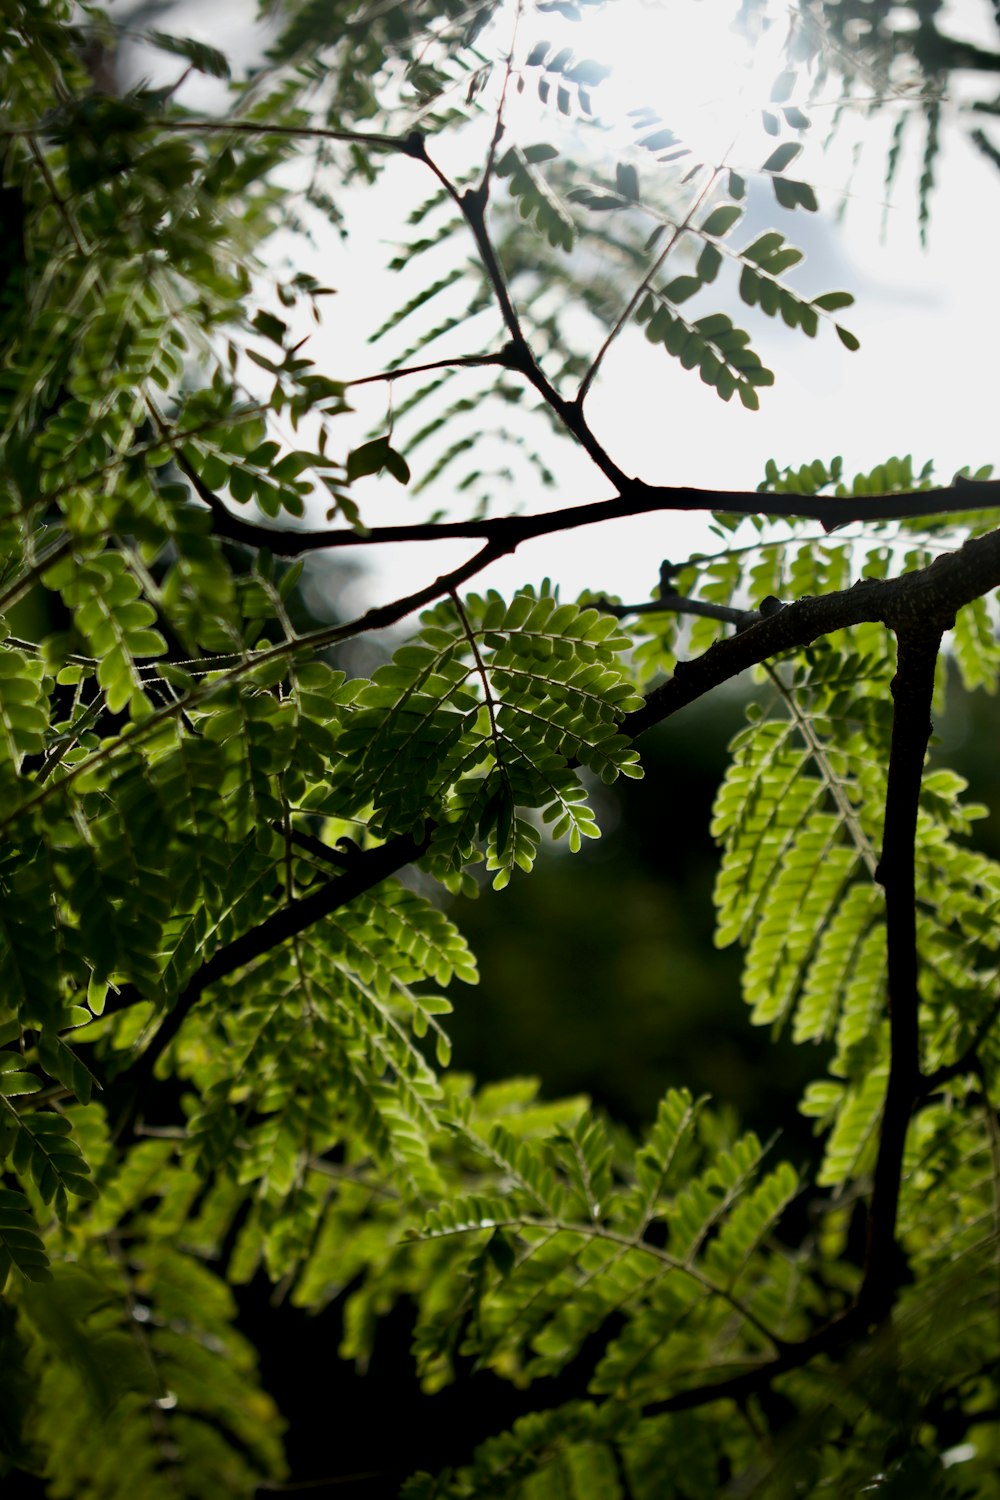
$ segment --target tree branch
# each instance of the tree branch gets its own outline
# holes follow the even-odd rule
[[[672,678],[649,694],[643,707],[623,717],[620,730],[633,739],[719,685],[769,658],[807,645],[820,636],[858,623],[879,621],[902,631],[951,617],[959,606],[1000,585],[1000,531],[968,541],[961,550],[940,557],[927,567],[891,580],[864,580],[853,588],[820,598],[808,598],[786,606],[730,638],[717,642],[696,661],[679,664]],[[151,1057],[146,1074],[208,985],[226,976],[338,908],[421,856],[431,835],[429,827],[420,842],[410,834],[396,836],[383,845],[358,852],[349,870],[309,896],[286,905],[257,928],[219,950],[190,979],[144,1057]],[[113,1008],[120,1009],[142,997],[132,987],[123,988]],[[886,840],[891,852],[897,843],[895,803],[891,825],[888,820]],[[432,586],[434,596],[449,591],[444,579]]]
[[[857,1299],[847,1311],[804,1340],[780,1350],[775,1357],[722,1380],[692,1387],[643,1407],[646,1415],[692,1409],[722,1399],[740,1400],[762,1389],[778,1376],[838,1348],[886,1317],[892,1306],[899,1276],[895,1233],[903,1157],[908,1126],[919,1091],[919,1006],[915,908],[915,840],[920,787],[931,728],[930,714],[936,661],[949,608],[942,602],[938,614],[925,616],[915,625],[910,609],[900,610],[905,624],[896,619],[898,662],[892,689],[895,707],[890,755],[882,856],[877,874],[885,888],[890,1022],[890,1066],[869,1215],[869,1227],[865,1266]]]
[[[478,537],[496,542],[509,552],[526,541],[608,521],[661,512],[709,511],[741,515],[766,515],[791,520],[817,520],[828,533],[851,523],[873,523],[1000,507],[1000,482],[957,479],[950,485],[933,490],[873,497],[837,497],[770,495],[755,491],[706,490],[690,487],[649,486],[639,479],[625,480],[619,496],[542,514],[377,527],[359,531],[344,529],[301,530],[268,526],[245,520],[233,513],[219,495],[209,489],[178,450],[177,462],[201,499],[213,510],[215,535],[256,547],[267,546],[275,555],[293,557],[316,551],[404,542],[421,542]],[[509,354],[481,361],[514,367]]]
[[[767,659],[803,647],[822,636],[864,622],[879,622],[897,630],[937,621],[941,630],[960,607],[1000,586],[1000,530],[969,540],[958,550],[940,556],[927,566],[888,580],[863,579],[847,590],[792,602],[731,637],[717,642],[698,659],[678,664],[672,677],[649,693],[643,707],[624,717],[621,731],[634,738],[723,683]]]
[[[427,153],[424,140],[421,136],[412,153],[427,165],[457,206],[472,234],[483,266],[510,338],[506,352],[509,366],[521,372],[597,466],[622,494],[631,482],[607,453],[591,431],[584,417],[580,400],[569,402],[562,397],[544,374],[524,335],[500,262],[485,222],[489,183],[485,177],[478,187],[461,193]]]
[[[397,379],[430,372],[441,369],[490,366],[506,366],[508,362],[502,351],[495,354],[459,356],[440,359],[421,364],[390,369],[371,375],[341,382],[345,388],[354,388],[378,382],[390,382]]]
[[[658,613],[671,613],[709,618],[736,625],[738,629],[745,628],[762,617],[756,609],[742,609],[687,597],[673,592],[665,592],[657,599],[633,605],[615,604],[605,599],[594,600],[594,607],[619,619]]]
[[[932,727],[930,713],[943,622],[932,615],[917,627],[908,618],[904,628],[897,628],[897,671],[892,683],[894,711],[888,775],[882,851],[876,875],[885,890],[890,1039],[890,1064],[869,1213],[867,1248],[858,1304],[871,1322],[883,1321],[891,1309],[898,1281],[899,1259],[895,1235],[905,1142],[920,1083],[918,962],[915,901],[915,839],[923,768]]]

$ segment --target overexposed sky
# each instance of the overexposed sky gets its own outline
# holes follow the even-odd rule
[[[789,282],[811,296],[825,290],[850,290],[857,303],[839,317],[862,340],[859,353],[845,351],[828,324],[813,342],[725,296],[721,279],[684,312],[728,311],[777,375],[755,414],[727,403],[634,329],[626,330],[612,350],[587,404],[589,422],[616,462],[649,482],[746,489],[757,485],[768,457],[783,465],[843,453],[848,474],[910,451],[918,465],[932,457],[942,483],[962,464],[1000,463],[996,354],[1000,341],[1000,314],[992,294],[1000,216],[1000,175],[952,125],[944,128],[927,250],[918,243],[916,193],[924,128],[914,119],[902,156],[892,205],[885,211],[883,179],[891,125],[903,102],[869,121],[848,117],[827,154],[811,143],[793,172],[817,185],[821,214],[780,211],[763,183],[752,187],[747,218],[731,236],[735,246],[774,226],[808,254]],[[650,104],[675,128],[711,145],[738,137],[733,164],[758,165],[769,152],[757,111],[778,68],[776,47],[787,11],[772,2],[775,27],[759,44],[749,71],[744,47],[727,29],[735,0],[612,0],[603,15],[567,31],[577,54],[615,63],[615,74],[593,94],[614,135],[616,117],[635,104]],[[324,327],[312,333],[307,351],[325,373],[342,380],[375,372],[387,355],[366,345],[367,334],[438,262],[392,277],[382,268],[406,235],[405,212],[433,186],[418,163],[394,158],[375,187],[348,194],[349,241],[320,226],[313,247],[281,236],[273,253],[337,286]],[[479,581],[504,590],[551,575],[569,598],[586,586],[637,600],[649,596],[661,558],[716,544],[698,515],[661,515],[540,539],[493,566]],[[370,555],[372,574],[350,600],[352,608],[396,596],[460,562],[475,546],[465,542],[379,549]],[[577,503],[610,495],[609,486],[582,455],[553,440],[549,457],[560,481],[554,497],[528,487],[494,508]],[[459,515],[447,474],[438,490],[416,502],[387,478],[356,486],[368,524],[422,519],[439,504]],[[185,2],[170,14],[169,27],[230,49],[235,35],[249,48],[249,32],[232,32],[228,13]],[[983,0],[956,0],[947,19],[947,32],[996,46]],[[343,419],[344,450],[362,438],[386,410],[386,389],[377,386],[356,392],[357,418]],[[521,142],[546,138],[544,114],[532,131],[533,94],[527,89],[512,123]],[[821,142],[830,122],[832,99],[807,107],[814,123],[805,140]],[[562,40],[557,17],[531,20],[531,36]],[[851,148],[862,140],[861,162],[851,175]],[[432,455],[420,449],[412,461],[415,475]],[[453,344],[428,348],[427,358],[459,349]],[[409,385],[399,380],[394,399],[404,400]]]

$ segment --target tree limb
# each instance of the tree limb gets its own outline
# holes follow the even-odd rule
[[[897,630],[952,618],[960,607],[1000,586],[1000,530],[967,541],[961,548],[936,558],[930,565],[888,580],[863,579],[847,590],[792,602],[735,635],[712,645],[700,658],[679,664],[671,678],[650,692],[642,708],[626,716],[621,727],[632,739],[718,686],[768,658],[804,647],[822,636],[864,622],[879,622]]]
[[[175,459],[201,499],[212,508],[214,534],[254,547],[266,546],[275,555],[293,557],[316,551],[407,542],[421,542],[478,537],[497,542],[510,552],[526,541],[603,522],[652,513],[706,511],[747,516],[765,515],[790,520],[817,520],[828,533],[851,523],[871,523],[1000,508],[1000,490],[994,481],[956,481],[939,489],[871,497],[837,497],[772,495],[754,491],[709,490],[685,486],[651,486],[638,479],[626,480],[618,496],[541,514],[377,527],[360,530],[326,528],[311,530],[274,527],[247,521],[234,514],[219,495],[209,489],[179,451]],[[510,359],[489,361],[510,366]]]
[[[915,843],[920,790],[926,753],[932,727],[930,715],[936,663],[941,641],[941,623],[932,615],[923,625],[897,630],[897,671],[892,683],[894,711],[888,774],[882,851],[876,875],[885,890],[890,1039],[890,1063],[869,1212],[867,1248],[858,1304],[869,1320],[879,1322],[890,1312],[898,1281],[898,1253],[895,1236],[906,1137],[920,1083],[918,963],[915,900]]]

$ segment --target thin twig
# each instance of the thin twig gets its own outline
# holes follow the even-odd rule
[[[70,535],[63,535],[28,567],[15,578],[0,594],[0,614],[5,614],[31,590],[47,570],[73,550],[74,540]]]
[[[485,200],[489,190],[489,182],[492,175],[498,148],[504,132],[504,123],[503,118],[507,95],[512,74],[517,35],[522,17],[523,0],[517,0],[511,34],[510,44],[506,58],[504,76],[491,140],[480,181],[480,191]]]
[[[97,698],[85,708],[67,730],[48,750],[37,772],[35,779],[40,785],[46,783],[69,751],[76,745],[80,737],[89,729],[95,725],[106,707],[103,695],[98,694]]]
[[[445,358],[417,365],[394,368],[364,377],[352,379],[342,382],[345,388],[354,388],[380,382],[391,382],[398,379],[442,369],[449,369],[467,367],[506,366],[507,362],[502,354],[488,354]]]
[[[166,131],[213,134],[222,133],[287,137],[293,139],[301,138],[324,139],[368,146],[373,148],[412,154],[412,135],[383,134],[373,132],[342,130],[329,127],[302,125],[286,125],[261,121],[247,121],[228,118],[213,119],[209,118],[183,119],[172,117],[150,118],[149,126]]]
[[[594,607],[619,619],[652,614],[671,613],[709,618],[743,628],[761,618],[758,611],[717,604],[673,593],[667,593],[657,599],[633,605],[615,604],[605,599],[594,600]]]

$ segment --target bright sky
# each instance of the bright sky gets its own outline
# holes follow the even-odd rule
[[[884,168],[891,114],[864,126],[865,147],[840,224],[833,219],[850,174],[851,122],[828,155],[811,146],[794,169],[820,191],[821,214],[778,211],[767,189],[752,195],[747,219],[732,236],[736,245],[773,226],[808,254],[792,281],[809,295],[840,288],[854,292],[857,305],[840,316],[862,341],[860,353],[845,351],[828,325],[813,342],[718,296],[696,312],[724,310],[752,332],[754,345],[777,376],[756,414],[727,403],[634,330],[626,331],[611,353],[588,403],[589,421],[623,469],[657,483],[753,489],[771,456],[781,465],[842,453],[849,473],[910,451],[918,465],[932,457],[942,483],[962,464],[1000,463],[995,350],[1000,346],[1000,313],[988,293],[995,279],[1000,176],[956,129],[945,129],[932,204],[929,249],[921,250],[917,233],[916,187],[922,131],[918,124],[904,153],[882,238]],[[678,128],[732,138],[776,73],[783,7],[771,2],[778,25],[758,45],[748,72],[742,43],[727,30],[734,0],[613,0],[604,16],[571,29],[575,51],[617,64],[615,76],[594,93],[603,116],[647,102]],[[425,175],[416,163],[396,159],[375,189],[358,195],[346,246],[331,233],[310,253],[295,245],[295,260],[341,290],[329,303],[329,323],[307,346],[321,368],[338,379],[378,370],[380,352],[365,345],[374,320],[403,300],[400,281],[378,270],[391,253],[386,243],[402,238],[404,210],[428,190]],[[565,598],[588,586],[633,599],[649,597],[661,558],[715,544],[700,517],[662,515],[537,541],[497,564],[481,580],[505,591],[548,574],[561,583]],[[353,608],[414,588],[467,557],[469,543],[378,550],[373,576],[346,603]],[[562,505],[608,496],[609,486],[578,453],[554,443],[552,455]],[[427,510],[385,478],[358,492],[369,524],[423,519]],[[171,28],[228,46],[215,12],[209,36],[203,7],[184,4],[171,13]],[[383,387],[358,392],[358,417],[343,429],[346,445],[358,441],[386,408]],[[958,0],[945,26],[951,35],[976,36],[987,10],[981,0]],[[767,155],[766,137],[750,134],[736,150],[750,166]],[[812,106],[813,139],[823,139],[831,110]],[[547,16],[539,33],[557,41],[557,22]]]

